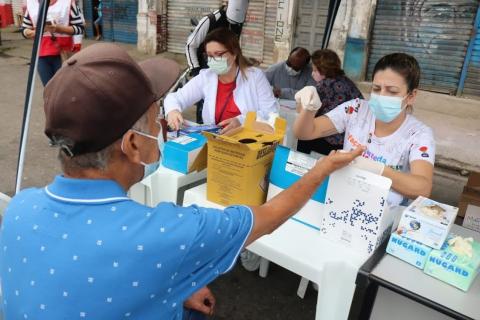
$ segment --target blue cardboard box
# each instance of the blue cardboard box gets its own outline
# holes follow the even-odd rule
[[[388,245],[386,249],[386,252],[408,263],[413,265],[418,268],[423,270],[425,266],[427,259],[429,255],[432,250],[433,249],[417,241],[409,239],[394,232],[391,234]]]
[[[178,172],[186,174],[193,171],[200,171],[206,168],[207,155],[206,146],[207,139],[202,134],[196,133],[192,133],[187,135],[183,135],[177,138],[170,140],[165,143],[162,158],[162,163],[165,167]]]
[[[314,166],[317,160],[309,155],[291,150],[283,146],[278,146],[276,150],[270,174],[270,184],[267,199],[271,199],[277,194],[289,187],[297,181]],[[292,219],[316,230],[320,230],[322,218],[322,205],[325,201],[326,192],[328,184],[328,177],[316,191],[310,200]]]

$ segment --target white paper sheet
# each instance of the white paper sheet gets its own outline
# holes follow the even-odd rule
[[[327,192],[321,230],[322,234],[331,240],[342,243],[357,250],[363,254],[371,254],[389,230],[393,222],[393,215],[388,215],[386,202],[391,184],[391,179],[349,166],[331,174]]]

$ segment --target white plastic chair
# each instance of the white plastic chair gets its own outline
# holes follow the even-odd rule
[[[151,207],[155,206],[161,202],[172,202],[181,205],[184,187],[186,186],[206,179],[206,170],[199,172],[194,172],[187,174],[183,174],[169,169],[162,166],[161,165],[157,171],[147,178],[131,187],[129,192],[132,199],[138,202]]]

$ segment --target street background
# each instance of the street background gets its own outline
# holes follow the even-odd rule
[[[432,198],[441,202],[456,205],[466,181],[465,175],[470,171],[480,171],[480,100],[461,98],[444,94],[421,91],[415,106],[414,115],[433,129],[437,144],[437,157]],[[250,273],[237,266],[232,272],[213,283],[211,287],[217,296],[218,312],[214,319],[258,319],[258,315],[262,315],[262,319],[314,319],[316,295],[310,287],[304,300],[300,300],[295,294],[300,278],[278,266],[271,266],[269,276],[265,279],[258,277],[257,273]],[[13,196],[21,126],[31,51],[32,41],[23,39],[15,28],[2,29],[2,46],[0,46],[0,154],[0,191]],[[40,187],[49,183],[60,170],[56,157],[57,150],[49,147],[47,139],[43,134],[44,120],[42,99],[43,87],[37,77],[35,89],[26,156],[23,183],[23,187]],[[137,61],[151,57],[138,51],[135,45],[118,44],[126,49]],[[166,53],[162,55],[176,60],[185,68],[184,55]],[[364,94],[368,94],[370,84],[363,82],[358,84]],[[83,47],[90,45],[95,41],[84,40]],[[193,119],[194,113],[190,112],[188,117]]]

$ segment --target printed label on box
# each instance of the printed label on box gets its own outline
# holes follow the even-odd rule
[[[432,250],[431,248],[418,242],[401,236],[395,233],[392,233],[386,251],[390,254],[423,270],[428,256]]]
[[[192,137],[188,136],[184,135],[186,136],[181,136],[177,138],[172,140],[174,142],[178,144],[184,145],[188,144],[197,140],[198,139],[196,139]]]
[[[305,154],[290,151],[287,162],[285,167],[285,171],[286,171],[299,176],[302,176],[308,172],[312,168],[313,168],[316,163],[316,159],[313,158]]]

